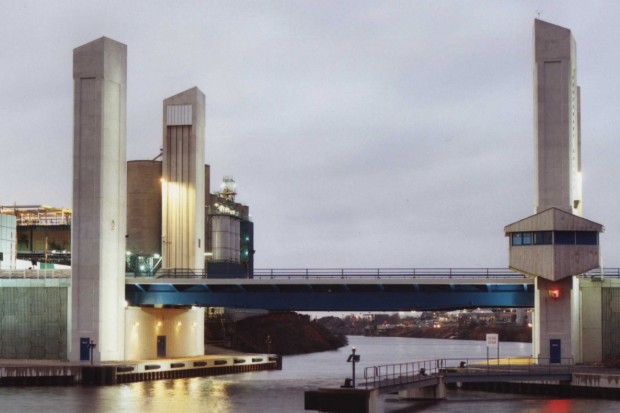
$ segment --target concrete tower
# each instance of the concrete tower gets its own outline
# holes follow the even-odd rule
[[[192,269],[204,269],[205,187],[204,139],[205,117],[205,95],[195,87],[164,100],[163,111],[163,154],[162,177],[162,246],[163,268]]]
[[[71,336],[69,342],[69,358],[73,361],[89,359],[89,342],[95,344],[93,358],[97,361],[124,360],[124,270],[126,219],[126,87],[127,49],[125,44],[103,37],[75,49],[73,59],[74,97],[73,202],[71,310]]]
[[[580,146],[580,90],[576,82],[576,45],[571,30],[536,19],[534,27],[534,101],[535,161],[535,196],[536,214],[553,207],[581,216],[582,212],[581,165]]]

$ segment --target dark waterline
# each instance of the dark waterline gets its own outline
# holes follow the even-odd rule
[[[357,367],[357,378],[361,377],[364,368],[374,365],[438,358],[485,357],[486,349],[484,342],[472,341],[352,336],[348,347],[335,351],[306,355],[285,357],[283,371],[261,372],[205,378],[166,380],[105,387],[58,387],[0,388],[0,412],[132,412],[146,412],[261,413],[303,413],[304,391],[322,387],[339,386],[351,373],[351,365],[345,361],[353,345],[362,358]],[[603,400],[559,399],[455,390],[449,391],[447,400],[439,402],[402,402],[394,395],[384,396],[384,413],[436,412],[491,413],[587,413],[620,411],[620,401]],[[500,357],[528,356],[532,345],[524,343],[501,343]]]

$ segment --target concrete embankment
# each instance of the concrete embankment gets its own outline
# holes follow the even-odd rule
[[[566,398],[590,398],[613,399],[620,399],[620,370],[603,368],[580,366],[576,366],[572,375],[572,380],[568,382],[494,382],[472,383],[462,383],[460,387],[467,390],[475,390],[506,393],[541,395]]]
[[[271,354],[240,354],[236,353],[183,358],[148,360],[136,362],[117,362],[92,365],[88,364],[80,364],[57,361],[24,361],[16,360],[0,362],[0,386],[23,385],[72,385],[76,384],[91,385],[110,385],[133,382],[166,379],[197,377],[239,373],[266,370],[278,370],[282,368],[282,357]]]

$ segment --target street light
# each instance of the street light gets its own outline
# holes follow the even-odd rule
[[[352,364],[352,386],[350,386],[354,388],[356,387],[355,376],[355,363],[360,361],[360,355],[356,355],[356,350],[353,346],[351,356],[350,354],[346,362],[351,362]]]
[[[95,341],[91,339],[89,344],[90,356],[90,361],[91,367],[93,364],[93,353],[95,346],[96,348],[96,343],[93,342]]]

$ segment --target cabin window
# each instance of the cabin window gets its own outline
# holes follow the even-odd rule
[[[581,245],[598,245],[598,233],[595,231],[577,231],[576,234],[576,244]]]
[[[551,245],[552,243],[552,231],[538,231],[533,233],[534,235],[534,245]]]
[[[573,231],[554,231],[554,244],[557,245],[574,245],[575,243],[575,232]]]

